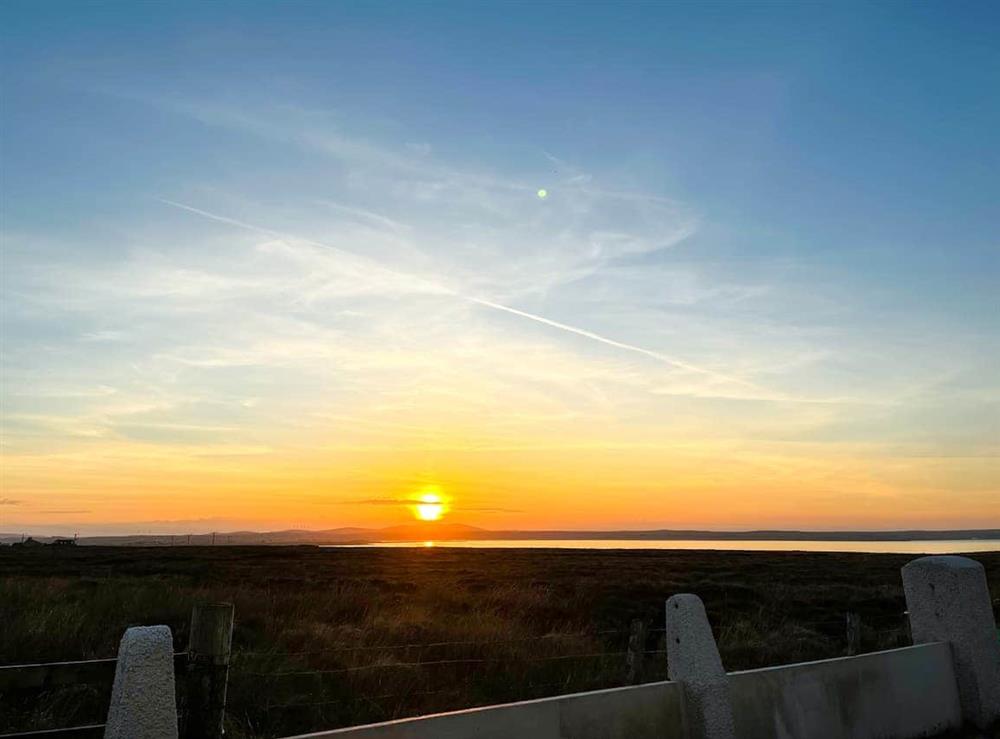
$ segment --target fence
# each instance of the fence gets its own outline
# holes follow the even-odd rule
[[[297,722],[306,710],[313,725],[323,726],[329,708],[342,719],[364,707],[364,714],[408,715],[427,701],[467,700],[472,679],[490,681],[489,671],[496,669],[506,684],[491,683],[490,692],[495,701],[509,692],[516,699],[653,682],[666,678],[664,627],[651,627],[646,620],[634,619],[627,628],[546,633],[538,636],[484,640],[460,640],[325,647],[288,651],[232,650],[228,676],[242,694],[250,688],[263,699],[255,706],[272,725],[281,724],[289,711]],[[5,704],[3,697],[28,698],[42,690],[47,704],[56,700],[60,690],[90,686],[91,708],[106,713],[107,697],[98,694],[110,690],[118,660],[106,659],[31,665],[0,666],[0,707]],[[839,630],[848,655],[860,651],[862,642],[871,650],[875,643],[898,645],[905,632],[906,613],[877,615],[849,612],[838,617],[812,618],[808,624],[829,634]],[[196,723],[187,720],[192,699],[205,693],[187,677],[191,671],[188,652],[174,654],[182,733],[194,738]],[[103,736],[104,725],[95,722],[67,729],[23,731],[12,736]],[[38,703],[35,712],[46,714],[51,725],[53,714]],[[210,607],[198,606],[191,620],[205,621],[199,614]],[[334,665],[310,666],[312,660],[331,661]],[[204,629],[197,626],[190,630],[195,640]],[[593,640],[601,644],[599,652],[592,647]],[[388,676],[391,689],[384,688]]]
[[[530,739],[727,739],[788,738],[817,739],[904,739],[931,736],[967,726],[984,731],[1000,725],[1000,648],[983,566],[964,557],[924,557],[904,566],[902,574],[914,646],[857,656],[726,674],[701,601],[694,595],[675,595],[666,602],[666,638],[669,681],[639,686],[592,692],[311,734],[312,739],[498,739],[515,736]],[[856,618],[850,617],[849,632],[858,632]]]
[[[185,736],[212,739],[222,736],[222,715],[224,711],[233,619],[233,607],[227,604],[196,605],[192,612],[188,651],[174,654],[171,638],[165,642],[169,658],[166,662],[172,703],[176,683],[182,690],[177,691],[183,719],[180,729]],[[148,655],[142,654],[125,657],[122,652],[132,641],[129,637],[130,628],[123,640],[117,658],[22,665],[0,666],[0,696],[17,693],[45,691],[64,686],[87,684],[120,684],[122,676],[146,661]],[[0,735],[5,739],[13,737],[56,739],[92,739],[106,736],[107,724],[89,724],[65,728],[22,732]],[[134,736],[126,731],[122,737]],[[116,697],[113,688],[112,705]]]
[[[621,658],[629,683],[640,683],[648,655],[666,651],[668,680],[316,733],[307,736],[353,739],[497,739],[514,736],[532,739],[601,739],[770,737],[893,738],[928,736],[968,725],[984,730],[1000,721],[1000,650],[984,572],[980,564],[961,557],[922,557],[902,570],[914,646],[857,656],[726,674],[700,599],[690,594],[668,599],[663,631],[667,650],[647,650],[643,624],[632,624],[627,651],[567,657]],[[25,688],[84,677],[107,679],[114,665],[115,679],[107,726],[82,727],[47,736],[92,736],[170,739],[181,735],[215,737],[221,734],[232,619],[232,608],[213,607],[195,613],[188,653],[173,656],[167,627],[128,629],[116,660],[0,668],[0,690],[13,673]],[[857,651],[861,627],[856,615],[847,615],[848,653]],[[174,697],[175,672],[182,687],[180,728]],[[446,660],[419,661],[417,665],[450,662]]]

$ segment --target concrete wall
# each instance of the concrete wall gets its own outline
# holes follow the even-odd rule
[[[949,644],[935,643],[859,656],[730,673],[728,678],[737,738],[748,739],[907,739],[927,737],[961,726],[962,716]],[[651,684],[521,702],[309,734],[302,737],[341,737],[353,739],[614,739],[685,739],[682,685],[676,681]]]
[[[730,674],[730,689],[738,736],[742,739],[783,739],[793,737],[815,739],[905,739],[930,736],[961,725],[962,718],[950,645],[935,643],[853,657],[797,664]]]
[[[643,685],[562,696],[395,721],[361,727],[321,732],[302,736],[315,737],[349,737],[359,739],[684,739],[681,688],[676,682],[660,682]]]

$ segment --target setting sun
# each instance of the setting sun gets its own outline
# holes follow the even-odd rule
[[[417,503],[413,506],[414,514],[419,520],[426,521],[437,521],[444,515],[446,508],[445,503],[440,494],[433,492],[427,492],[420,495]]]

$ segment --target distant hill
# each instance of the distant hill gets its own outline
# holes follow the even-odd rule
[[[543,530],[489,530],[461,524],[436,522],[407,524],[383,528],[367,528],[349,527],[321,530],[294,529],[262,532],[248,531],[218,532],[213,534],[133,535],[79,537],[78,545],[130,546],[211,545],[290,545],[363,544],[390,542],[475,540],[600,540],[730,540],[811,541],[889,541],[1000,540],[1000,529],[958,530],[825,531],[821,532],[775,530],[727,531],[657,529],[653,530]],[[8,544],[21,541],[23,534],[0,533],[0,542]],[[33,536],[41,543],[50,543],[58,537]]]

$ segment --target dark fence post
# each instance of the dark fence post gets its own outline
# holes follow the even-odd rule
[[[643,678],[646,637],[646,623],[638,618],[631,622],[626,661],[627,669],[626,684],[633,685],[640,683]]]
[[[220,739],[223,735],[223,729],[234,612],[233,605],[226,603],[199,604],[193,607],[190,628],[186,682],[187,686],[186,714],[183,723],[183,736],[189,739]]]
[[[846,617],[847,641],[847,656],[853,656],[859,654],[861,650],[861,622],[859,614],[855,612],[847,612]]]

